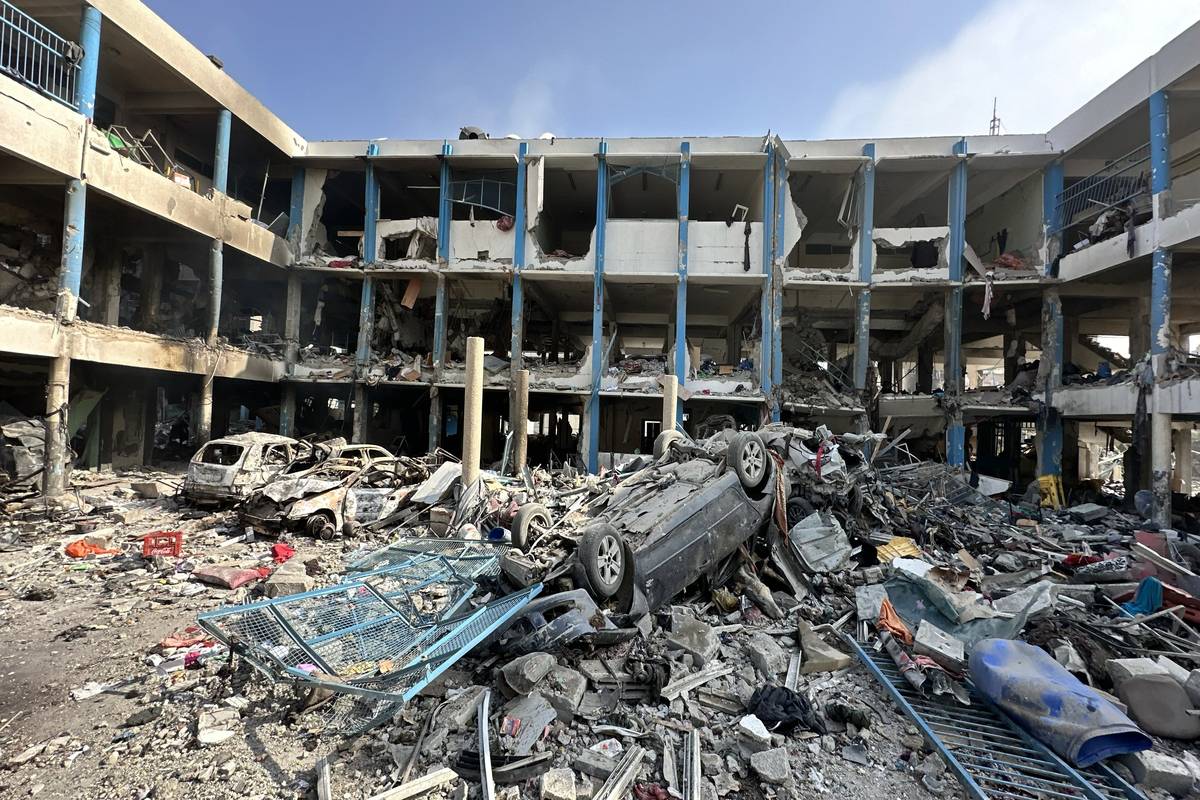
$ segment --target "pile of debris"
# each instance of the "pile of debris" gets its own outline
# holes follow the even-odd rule
[[[973,797],[1183,797],[1194,791],[1200,768],[1190,743],[1200,736],[1200,551],[1183,530],[1160,530],[1114,503],[1060,507],[1051,482],[1011,496],[1006,485],[913,459],[900,440],[774,425],[753,432],[726,427],[701,440],[667,430],[652,452],[599,475],[532,469],[462,481],[463,466],[442,450],[413,460],[338,441],[318,448],[263,434],[208,444],[196,457],[183,488],[196,498],[199,479],[242,474],[234,511],[199,510],[173,491],[176,479],[130,480],[78,473],[78,508],[51,513],[31,502],[6,508],[3,612],[10,633],[82,600],[92,608],[42,646],[95,648],[69,694],[49,706],[97,724],[39,723],[44,713],[11,712],[0,791],[97,796],[207,796],[217,793],[358,798],[462,797],[533,798],[801,797],[816,793],[863,797],[949,796],[956,781]],[[123,652],[112,630],[137,631]],[[280,446],[294,458],[277,467],[270,460]]]

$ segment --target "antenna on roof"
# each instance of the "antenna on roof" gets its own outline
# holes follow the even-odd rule
[[[993,103],[993,114],[989,126],[989,135],[995,136],[1000,134],[1001,130],[1001,121],[997,113],[997,98],[994,96]]]

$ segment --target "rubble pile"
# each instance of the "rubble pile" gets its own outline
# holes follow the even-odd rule
[[[0,643],[12,691],[0,717],[0,792],[6,796],[346,798],[743,798],[960,796],[972,784],[988,797],[1195,796],[1200,767],[1193,746],[1200,733],[1200,552],[1186,515],[1179,530],[1160,530],[1109,498],[1065,508],[1050,481],[1013,493],[1007,483],[914,459],[898,438],[771,425],[752,432],[727,426],[698,441],[672,430],[659,435],[653,451],[596,476],[561,470],[486,471],[464,486],[462,465],[444,450],[413,459],[342,441],[311,445],[257,433],[208,443],[186,472],[74,472],[73,491],[57,504],[14,494],[0,522]]]

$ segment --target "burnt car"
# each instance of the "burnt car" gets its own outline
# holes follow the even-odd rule
[[[331,539],[340,532],[351,533],[360,525],[382,519],[404,505],[417,485],[430,474],[422,462],[403,458],[380,458],[363,465],[356,460],[333,457],[310,469],[293,475],[281,475],[252,493],[241,506],[239,516],[242,523],[270,536],[287,531],[302,532],[325,539]]]
[[[630,475],[618,484],[606,503],[569,537],[574,539],[574,554],[568,561],[575,583],[599,601],[610,601],[636,618],[659,608],[700,578],[717,574],[732,561],[739,548],[762,529],[774,505],[774,462],[763,439],[753,432],[726,430],[704,442],[692,443],[676,432],[664,432],[655,442],[656,463]],[[513,542],[517,547],[530,546],[551,526],[548,513],[541,506],[531,506],[514,521]],[[548,580],[564,573],[565,566],[549,570]]]
[[[311,446],[286,436],[257,432],[251,432],[216,439],[207,443],[196,452],[190,461],[183,487],[184,496],[196,505],[238,502],[270,480],[296,459],[311,450]]]

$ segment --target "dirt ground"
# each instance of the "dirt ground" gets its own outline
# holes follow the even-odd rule
[[[298,699],[291,688],[271,684],[244,665],[230,674],[227,654],[213,654],[193,668],[158,670],[153,662],[175,656],[159,642],[188,630],[200,612],[251,599],[255,584],[235,590],[199,585],[188,577],[189,569],[215,562],[272,567],[270,539],[228,545],[239,534],[233,513],[195,510],[171,497],[143,500],[127,487],[144,475],[77,474],[78,497],[103,510],[53,521],[26,510],[0,518],[0,536],[7,545],[0,561],[0,797],[180,799],[317,797],[315,765],[329,756],[334,798],[363,800],[394,785],[430,709],[473,683],[492,686],[503,656],[485,653],[462,661],[387,724],[354,739],[309,735],[304,717],[288,714]],[[659,745],[694,723],[701,727],[707,779],[718,773],[724,797],[774,797],[913,798],[962,796],[935,756],[921,755],[919,738],[864,669],[857,667],[811,683],[818,696],[854,697],[871,710],[872,726],[860,732],[869,764],[853,764],[842,755],[848,733],[795,736],[773,742],[786,747],[793,774],[789,785],[768,786],[750,771],[748,755],[733,744],[739,717],[663,704],[623,709],[621,718],[639,724],[649,736],[639,741],[651,750],[640,779],[661,782]],[[129,551],[129,541],[151,530],[182,530],[185,538],[183,557],[146,561],[138,555],[103,555],[73,560],[62,553],[63,545],[79,537],[80,521]],[[593,723],[577,717],[572,724],[555,723],[533,752],[551,752],[547,767],[571,767],[573,754],[607,737],[590,731]],[[477,745],[473,721],[429,736],[412,776],[454,763],[460,749]],[[348,553],[387,542],[381,533],[375,540],[293,541],[298,558],[316,559],[328,581],[339,572]],[[724,641],[721,655],[739,663],[729,688],[749,691],[757,679],[744,658],[745,638],[757,621]],[[206,712],[232,710],[228,739],[202,745],[198,736]],[[479,783],[467,779],[429,796],[479,797]],[[503,787],[501,797],[539,797],[537,776],[513,787]],[[160,473],[162,493],[169,495],[180,476]],[[576,663],[575,654],[557,654],[561,664]]]

